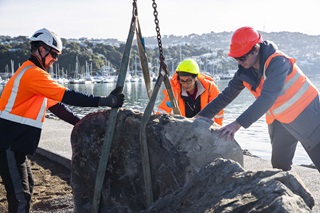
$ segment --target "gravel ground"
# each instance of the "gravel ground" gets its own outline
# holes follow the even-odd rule
[[[37,154],[35,156],[29,157],[29,161],[32,171],[35,182],[34,192],[32,198],[31,211],[29,212],[35,213],[52,212],[59,213],[63,213],[74,212],[73,207],[73,201],[72,190],[70,184],[70,170],[59,164],[47,158]],[[6,193],[0,176],[0,213],[8,213],[7,208]]]

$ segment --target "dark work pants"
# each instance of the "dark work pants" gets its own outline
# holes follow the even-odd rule
[[[298,139],[308,154],[310,158],[320,173],[320,143],[311,149],[306,148],[306,144],[304,143],[305,139],[301,138],[295,139],[297,138],[292,135],[296,133],[290,133],[290,128],[276,120],[272,124],[268,125],[269,131],[269,135],[271,140],[272,148],[272,152],[271,161],[273,168],[281,169],[287,171],[291,170],[292,162],[295,152],[298,141]],[[319,128],[318,128],[313,132],[317,133]],[[317,139],[320,141],[320,138]]]
[[[6,190],[7,192],[8,207],[9,213],[20,213],[29,212],[30,207],[30,203],[34,185],[34,181],[32,175],[31,170],[28,164],[27,157],[25,154],[19,152],[15,152],[9,149],[5,150],[0,150],[0,174]]]
[[[291,170],[292,161],[294,156],[298,140],[293,137],[283,126],[281,123],[275,120],[272,124],[268,125],[269,131],[269,135],[271,140],[272,148],[271,163],[273,167],[274,168],[281,169],[285,171],[287,171]]]

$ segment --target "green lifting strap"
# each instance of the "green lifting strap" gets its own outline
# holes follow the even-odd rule
[[[144,39],[143,39],[140,26],[139,20],[137,17],[137,22],[136,35],[137,39],[138,49],[140,60],[141,65],[146,88],[148,97],[150,100],[151,96],[151,91],[152,93],[151,85],[150,74],[149,70],[147,57],[145,51]]]
[[[151,175],[151,171],[147,141],[146,131],[146,127],[148,123],[153,110],[155,101],[163,79],[163,75],[159,75],[157,80],[150,99],[141,119],[140,132],[140,145],[141,143],[140,149],[142,154],[142,158],[143,172],[146,191],[147,205],[147,207],[151,207],[150,206],[154,200],[153,199],[152,186]]]
[[[92,205],[91,212],[94,213],[98,213],[99,211],[100,201],[102,188],[105,176],[106,168],[108,161],[110,150],[111,145],[113,138],[116,123],[118,108],[112,108],[109,117],[105,134],[104,142],[102,151],[101,156],[99,161],[99,165],[97,173],[94,192],[92,201]],[[119,86],[123,88],[127,72],[129,62],[129,58],[132,46],[133,38],[135,33],[136,25],[137,11],[135,1],[133,4],[133,15],[130,27],[130,29],[126,44],[124,53],[122,58],[120,70],[118,77],[117,83],[117,87]]]
[[[172,106],[173,113],[176,115],[181,115],[180,109],[179,108],[177,104],[177,102],[174,96],[171,84],[169,78],[168,73],[169,73],[166,63],[165,65],[164,61],[162,66],[165,71],[163,81],[164,83],[169,96],[170,101]]]
[[[153,194],[151,176],[151,170],[150,165],[148,148],[147,139],[145,131],[147,123],[153,110],[153,106],[151,109],[145,110],[147,111],[151,110],[150,113],[144,113],[141,121],[140,132],[140,151],[142,155],[142,164],[144,180],[145,189],[146,197],[146,206],[149,207],[153,201]],[[145,52],[144,40],[143,40],[139,22],[137,19],[137,25],[136,34],[138,46],[139,55],[144,77],[147,93],[150,100],[149,103],[152,102],[151,87],[150,75],[149,71],[147,58]]]

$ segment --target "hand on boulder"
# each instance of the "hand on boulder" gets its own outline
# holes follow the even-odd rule
[[[122,107],[123,104],[125,99],[125,95],[122,92],[122,87],[118,86],[106,97],[102,97],[100,100],[100,106],[108,106],[113,108]]]

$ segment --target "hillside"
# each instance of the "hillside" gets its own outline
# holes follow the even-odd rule
[[[192,34],[185,36],[166,35],[162,36],[162,43],[164,55],[169,68],[174,69],[182,58],[193,57],[199,62],[202,70],[214,73],[223,73],[237,68],[236,62],[227,56],[232,32],[225,32],[217,33],[211,32],[204,34]],[[101,75],[106,66],[110,66],[115,70],[119,70],[120,65],[125,43],[121,42],[116,39],[92,39],[83,38],[79,39],[63,39],[64,47],[63,53],[54,67],[55,73],[60,76],[73,77],[76,64],[75,66],[77,56],[82,67],[82,73],[86,69],[85,64],[89,64],[91,71],[94,75]],[[308,74],[313,76],[320,73],[320,36],[313,36],[300,33],[282,32],[276,32],[272,33],[260,32],[265,40],[270,40],[275,42],[283,52],[297,59],[297,64]],[[5,76],[10,76],[10,73],[17,69],[20,64],[29,57],[29,51],[30,47],[28,37],[26,36],[11,37],[7,36],[0,36],[0,75]],[[159,54],[157,41],[155,37],[145,37],[146,51],[150,65],[153,71],[157,72]],[[139,65],[136,42],[134,41],[133,47],[131,52],[130,69],[134,69],[136,62],[138,65],[138,69],[141,69]]]

